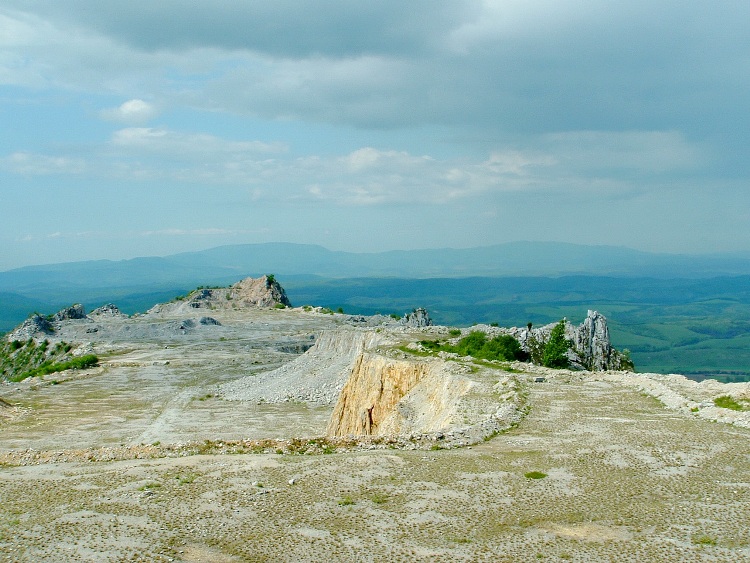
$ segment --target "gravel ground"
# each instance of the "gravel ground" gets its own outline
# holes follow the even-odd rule
[[[1,387],[0,393],[19,414],[0,421],[0,561],[170,561],[193,562],[300,561],[750,561],[750,430],[741,427],[742,413],[731,415],[712,405],[712,397],[727,393],[742,399],[745,388],[690,384],[678,378],[542,371],[521,365],[518,377],[529,412],[516,427],[471,447],[443,449],[440,442],[419,450],[320,442],[314,448],[292,436],[318,436],[331,409],[288,402],[271,405],[226,401],[216,396],[217,387],[253,373],[270,372],[299,356],[278,350],[279,338],[285,347],[341,325],[335,316],[271,310],[250,317],[229,311],[216,316],[223,325],[175,331],[173,319],[139,319],[101,326],[90,346],[98,353],[109,353],[102,368]],[[135,328],[144,320],[154,325],[146,337]],[[64,338],[86,334],[84,324],[70,329]],[[261,438],[280,439],[255,448]],[[532,382],[544,372],[545,383]]]
[[[296,454],[218,455],[107,462],[51,463],[26,467],[6,467],[0,470],[0,561],[476,561],[750,561],[750,532],[745,524],[750,516],[750,434],[744,429],[688,417],[666,410],[655,399],[614,383],[602,381],[563,382],[528,383],[531,412],[517,428],[471,448],[428,451],[351,451],[312,455]],[[532,470],[547,474],[539,480],[524,476]]]

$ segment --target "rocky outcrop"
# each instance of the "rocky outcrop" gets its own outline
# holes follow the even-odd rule
[[[53,315],[52,320],[55,322],[59,322],[69,320],[75,320],[86,319],[86,313],[83,305],[79,303],[62,309]]]
[[[93,319],[102,318],[124,318],[128,316],[121,312],[117,306],[111,303],[109,303],[97,308],[90,312],[88,316]]]
[[[50,335],[54,332],[54,327],[48,319],[38,314],[34,314],[8,334],[6,338],[9,341],[25,341],[31,338]]]
[[[208,309],[212,310],[252,308],[273,308],[279,305],[290,308],[291,304],[282,286],[271,276],[263,276],[259,278],[247,278],[229,287],[217,288],[200,288],[183,297],[179,297],[173,302],[158,304],[151,308],[146,314],[165,314],[169,315],[189,313],[192,309]]]
[[[422,308],[416,308],[411,312],[406,314],[398,323],[404,326],[414,328],[432,326],[432,322],[426,309]]]
[[[427,362],[411,362],[400,360],[392,360],[379,356],[364,354],[358,357],[351,374],[342,390],[329,423],[327,434],[332,436],[353,435],[369,435],[378,434],[387,418],[393,414],[397,404],[430,370]]]
[[[304,354],[275,370],[261,374],[245,377],[221,386],[220,392],[225,399],[272,403],[299,401],[320,404],[331,404],[335,402],[350,373],[356,360],[364,350],[373,348],[387,340],[387,336],[376,331],[351,329],[324,331]]]
[[[247,278],[230,287],[229,298],[233,301],[242,305],[247,306],[263,308],[269,308],[274,307],[279,304],[290,307],[291,304],[282,286],[271,276],[263,276],[257,279]]]
[[[606,317],[596,311],[589,310],[583,324],[576,326],[565,319],[565,335],[572,345],[567,354],[573,368],[593,371],[620,370],[633,370],[632,361],[624,354],[618,351],[612,346]],[[509,334],[518,340],[523,351],[529,354],[534,362],[539,360],[535,356],[535,347],[537,351],[548,341],[551,331],[558,323],[552,323],[538,328],[522,327],[505,328],[481,327],[490,334]]]
[[[441,442],[441,447],[451,447],[475,443],[509,427],[520,419],[524,399],[517,379],[510,372],[499,375],[495,372],[474,375],[474,371],[459,363],[438,358],[418,359],[364,351],[357,359],[336,403],[327,428],[327,435],[332,437],[345,436],[405,437],[428,436],[432,440]]]
[[[350,375],[340,394],[327,428],[327,434],[331,436],[360,435],[389,435],[433,432],[449,428],[453,422],[461,400],[475,383],[455,372],[455,365],[436,359],[418,361],[392,358],[376,354],[364,353],[358,357]]]
[[[582,324],[577,327],[569,326],[569,330],[572,347],[571,351],[575,355],[570,359],[591,371],[620,370],[625,368],[623,355],[612,347],[606,317],[595,311],[589,310],[586,318]]]

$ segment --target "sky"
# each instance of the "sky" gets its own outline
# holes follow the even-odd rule
[[[750,252],[750,2],[541,0],[353,2],[349,0],[246,2],[224,0],[96,2],[88,0],[1,0],[0,5],[0,269],[45,263],[171,254],[228,244],[287,242],[319,244],[333,250],[375,252],[396,249],[473,247],[522,240],[625,246],[658,253]]]

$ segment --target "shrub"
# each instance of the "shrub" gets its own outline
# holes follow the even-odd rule
[[[461,330],[456,328],[454,329],[450,329],[449,332],[449,336],[453,337],[460,336],[461,334]]]
[[[10,378],[10,381],[17,382],[21,381],[29,377],[35,377],[42,376],[70,369],[84,369],[98,365],[98,357],[94,354],[82,356],[63,362],[56,363],[51,361],[44,362],[36,368],[16,375]]]
[[[440,343],[439,341],[423,340],[419,342],[423,347],[430,351],[444,351],[456,353],[463,356],[470,356],[477,359],[509,361],[525,359],[525,355],[516,339],[509,335],[497,336],[489,340],[484,332],[474,331],[465,337],[459,340],[455,346]]]
[[[525,477],[529,479],[543,479],[547,477],[547,474],[537,471],[532,471],[524,474]]]
[[[565,321],[561,320],[552,330],[549,339],[544,347],[542,358],[542,366],[560,369],[569,367],[570,362],[567,356],[567,352],[571,346],[570,341],[565,338]]]

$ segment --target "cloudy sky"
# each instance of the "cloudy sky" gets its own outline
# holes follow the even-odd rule
[[[227,244],[279,241],[312,243],[348,251],[480,246],[520,239],[618,245],[658,252],[750,251],[750,4],[746,0],[709,2],[687,1],[502,0],[479,2],[417,0],[274,2],[139,0],[108,2],[84,0],[1,0],[0,15],[0,269],[39,263],[166,254]]]

